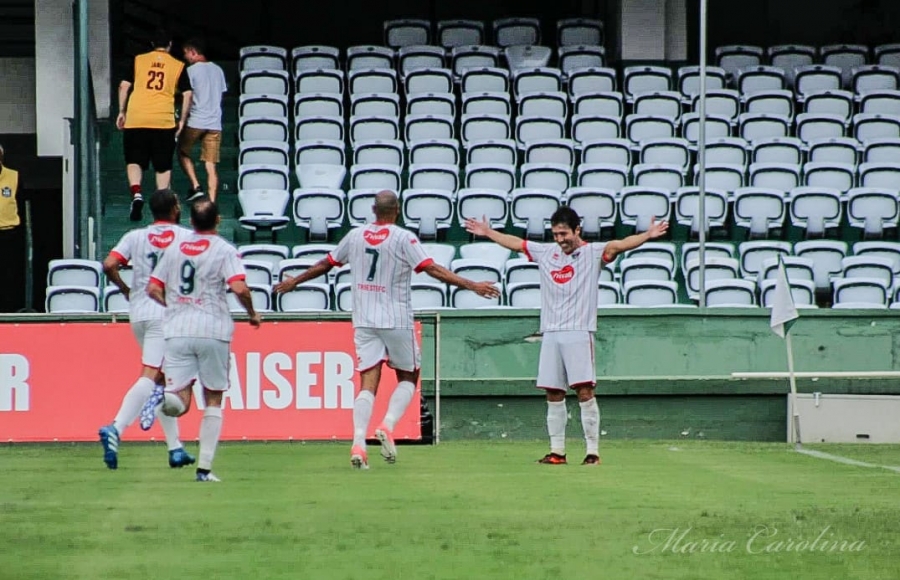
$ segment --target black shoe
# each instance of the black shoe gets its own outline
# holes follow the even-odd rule
[[[536,461],[538,463],[543,464],[560,465],[567,464],[566,456],[550,452],[542,458]]]
[[[601,461],[599,456],[595,454],[588,454],[583,461],[581,465],[600,465]]]
[[[142,217],[142,210],[144,203],[144,201],[141,194],[135,194],[132,200],[131,204],[130,219],[132,222],[136,222],[141,221]]]
[[[191,202],[195,201],[205,195],[201,187],[197,186],[199,187],[189,189],[187,193],[187,201]]]

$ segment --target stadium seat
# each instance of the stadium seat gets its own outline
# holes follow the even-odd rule
[[[671,70],[666,67],[654,66],[630,66],[624,68],[623,75],[623,92],[628,102],[632,104],[638,94],[662,91],[670,91],[672,87],[672,75]]]
[[[783,163],[795,165],[801,165],[804,159],[804,153],[806,146],[803,142],[794,137],[771,137],[773,138],[759,139],[748,145],[751,163]]]
[[[103,312],[112,313],[129,313],[129,302],[119,288],[115,286],[107,286],[103,291]]]
[[[452,49],[459,46],[476,45],[480,45],[485,42],[484,25],[482,22],[474,20],[466,20],[459,19],[455,20],[442,20],[437,22],[436,29],[436,36],[437,44],[445,49]]]
[[[492,24],[494,42],[498,47],[541,45],[541,22],[536,18],[509,17],[494,20]]]
[[[353,307],[352,288],[352,284],[348,283],[344,283],[334,286],[335,301],[334,301],[335,309],[340,312],[352,312]]]
[[[330,286],[326,283],[308,282],[298,286],[289,292],[281,293],[277,294],[277,304],[279,312],[318,312],[331,310],[330,291]]]
[[[480,296],[471,290],[467,290],[462,288],[454,287],[451,291],[451,300],[452,307],[459,309],[467,309],[490,308],[500,306],[501,300],[499,296],[495,298],[485,298]]]
[[[777,67],[762,65],[752,66],[744,67],[736,71],[735,76],[735,88],[745,97],[759,92],[768,91],[777,91],[784,90],[787,85],[785,71]]]
[[[763,267],[763,263],[768,259],[791,255],[791,246],[790,242],[769,240],[754,240],[740,243],[738,247],[738,252],[740,260],[740,271],[743,278],[755,281]]]
[[[847,91],[837,90],[821,90],[808,93],[805,100],[804,112],[813,115],[832,115],[842,119],[845,123],[849,122],[854,112],[854,94]]]
[[[659,307],[676,305],[678,302],[678,286],[676,282],[672,281],[658,281],[644,280],[623,285],[623,291],[624,303],[636,307]]]
[[[345,196],[343,191],[336,189],[318,188],[298,189],[293,190],[293,211],[294,223],[299,227],[309,230],[309,236],[316,238],[326,238],[330,230],[338,228],[343,224],[344,216],[344,202]]]
[[[343,117],[335,116],[315,116],[299,118],[294,125],[294,138],[296,142],[307,141],[321,140],[330,141],[344,141],[345,137],[344,128],[344,121]]]
[[[287,190],[289,186],[289,181],[288,166],[284,165],[273,165],[254,164],[238,166],[238,190]]]
[[[265,116],[248,116],[239,118],[239,142],[258,141],[264,141],[287,142],[289,134],[288,122],[286,117]]]
[[[667,190],[637,186],[622,188],[620,199],[621,224],[634,227],[636,232],[644,232],[649,228],[652,217],[659,221],[669,221],[671,211],[670,196]]]
[[[295,75],[294,80],[295,94],[334,94],[340,96],[344,95],[345,76],[343,71],[335,69],[312,69],[298,71]]]
[[[270,69],[266,70],[251,70],[240,72],[240,78],[241,94],[272,95],[287,95],[289,92],[290,84],[289,75],[285,70],[275,69]]]
[[[794,87],[794,72],[797,67],[812,65],[815,61],[817,55],[816,50],[813,46],[790,44],[785,44],[781,45],[771,46],[766,50],[768,61],[771,65],[785,71],[786,80],[789,87]]]
[[[404,91],[407,97],[417,94],[449,94],[453,92],[454,82],[453,72],[450,69],[442,68],[436,69],[418,69],[407,72],[403,80],[404,84]]]
[[[239,191],[238,198],[241,209],[243,215],[238,219],[241,227],[252,232],[260,230],[270,230],[274,232],[286,228],[291,219],[284,214],[291,196],[286,190],[244,189]]]
[[[582,219],[582,236],[591,239],[599,239],[604,228],[614,228],[618,212],[618,206],[616,202],[616,194],[614,190],[586,187],[572,187],[567,190],[565,195],[566,205],[574,210]]]
[[[541,291],[539,283],[529,282],[511,284],[506,286],[506,297],[507,303],[510,307],[517,308],[537,309],[541,308]]]
[[[517,116],[515,123],[515,136],[519,150],[524,150],[530,142],[539,140],[562,139],[565,137],[565,122],[564,118],[553,118],[542,116]]]
[[[581,44],[577,45],[560,46],[557,51],[559,67],[563,74],[564,78],[567,78],[570,71],[578,69],[594,67],[599,68],[606,66],[606,52],[604,47],[598,44]]]
[[[562,47],[566,47],[578,45],[602,46],[604,41],[603,30],[603,22],[597,19],[581,18],[566,18],[557,21],[556,25],[557,35],[557,46]]]
[[[491,140],[505,140],[510,139],[511,133],[510,120],[508,116],[500,115],[474,114],[463,114],[461,118],[460,133],[462,142],[464,147],[468,148],[470,143]]]
[[[459,254],[461,258],[480,260],[492,264],[498,271],[503,272],[506,264],[510,257],[511,252],[507,249],[492,242],[474,242],[459,246]]]
[[[766,188],[781,191],[785,193],[801,185],[801,169],[799,165],[783,163],[752,163],[749,168],[749,185],[753,187]]]
[[[753,114],[764,114],[782,116],[792,120],[794,116],[794,96],[792,92],[787,90],[782,89],[780,90],[761,90],[745,95],[743,99],[745,112]]]
[[[246,274],[246,283],[258,285],[271,285],[274,279],[273,272],[273,267],[271,262],[260,260],[244,259],[242,261]]]
[[[270,165],[280,165],[287,166],[290,162],[290,149],[288,144],[283,141],[242,141],[239,146],[238,165],[245,165],[259,164]]]
[[[264,95],[248,94],[250,95],[240,95],[239,100],[238,114],[239,118],[246,117],[279,117],[287,119],[288,115],[288,99],[287,95]]]
[[[813,285],[815,284],[815,264],[812,259],[808,258],[793,256],[782,256],[780,261],[784,264],[787,277],[791,282],[798,281],[805,281]],[[776,278],[779,266],[779,258],[770,258],[763,261],[757,277],[757,283],[761,285],[764,280]]]
[[[292,73],[295,78],[299,73],[307,71],[324,70],[336,70],[340,68],[339,57],[339,51],[336,47],[311,45],[296,47],[291,51]]]
[[[343,167],[345,164],[345,148],[343,140],[325,140],[318,139],[314,140],[298,141],[294,145],[294,161],[296,166],[300,166],[310,164],[326,164],[335,165]]]
[[[576,182],[578,187],[586,187],[600,189],[610,190],[618,193],[624,190],[629,181],[629,167],[625,165],[594,163],[582,163],[576,168],[577,176]]]
[[[570,175],[576,162],[575,143],[568,139],[545,139],[543,140],[534,140],[526,143],[524,157],[525,163],[547,163],[566,166]]]
[[[350,185],[351,189],[365,189],[388,190],[396,192],[400,191],[401,187],[401,172],[399,166],[375,164],[356,164],[351,166],[351,180]]]
[[[461,161],[459,151],[460,145],[457,139],[427,139],[429,140],[414,141],[407,144],[409,151],[409,161],[411,165],[428,164],[437,164],[455,166],[459,166]],[[401,159],[402,159],[402,144],[398,144],[401,148],[398,152]]]
[[[399,139],[390,140],[376,139],[377,140],[355,142],[353,148],[353,164],[377,164],[403,167],[405,146]]]
[[[743,167],[747,165],[748,161],[749,144],[745,140],[738,137],[720,137],[706,140],[704,152],[707,164],[723,164]],[[692,148],[696,149],[697,144],[689,144]],[[798,156],[797,163],[801,162],[798,149]]]
[[[807,143],[808,151],[808,160],[812,163],[826,163],[846,165],[850,166],[854,168],[858,164],[859,156],[862,146],[859,142],[852,138],[842,137],[844,138],[829,138],[817,140],[812,140]]]
[[[707,253],[705,260],[705,274],[707,283],[714,280],[724,279],[731,280],[739,278],[739,264],[737,259],[720,257]],[[686,264],[684,272],[688,296],[693,300],[699,299],[700,288],[699,285],[699,265],[700,263],[698,259],[693,259]]]
[[[664,189],[673,192],[684,186],[685,172],[684,168],[678,165],[648,164],[641,163],[632,167],[633,177],[633,184],[637,186]]]
[[[418,141],[433,139],[454,139],[454,118],[447,115],[420,115],[407,115],[405,119],[405,129],[404,136],[407,143]]]
[[[857,255],[844,257],[841,264],[842,269],[841,276],[846,279],[855,278],[875,279],[880,280],[885,287],[889,289],[894,287],[894,263],[893,259],[872,255],[866,255],[858,256]]]
[[[511,117],[513,110],[509,94],[505,91],[501,92],[495,91],[484,91],[480,92],[463,92],[461,98],[463,115],[497,115],[507,117]]]
[[[843,214],[841,198],[841,191],[832,188],[816,187],[797,187],[790,192],[791,221],[793,226],[804,229],[807,237],[821,237],[830,229],[839,228]]]
[[[347,81],[350,95],[361,94],[371,94],[398,93],[399,83],[396,72],[392,69],[384,68],[362,68],[360,69],[353,69],[348,72]]]
[[[291,258],[280,261],[274,271],[274,279],[278,282],[282,282],[290,278],[296,277],[315,265],[317,260],[305,258]],[[311,280],[308,282],[328,284],[328,274],[323,274]]]
[[[575,143],[575,145],[581,149],[581,163],[588,165],[595,164],[621,166],[625,168],[627,173],[627,168],[631,166],[632,145],[627,139],[602,139],[586,141],[582,144]]]
[[[59,314],[68,314],[91,313],[100,311],[100,289],[96,287],[61,285],[47,286],[46,292],[45,307],[46,313]]]
[[[571,118],[571,137],[578,147],[583,147],[586,143],[622,138],[621,125],[621,119],[617,117],[575,114]]]
[[[734,218],[736,227],[747,228],[751,239],[768,237],[769,233],[775,230],[780,230],[784,225],[787,198],[783,192],[779,190],[753,187],[738,188],[734,193]]]
[[[456,205],[459,224],[463,225],[468,218],[479,220],[483,217],[487,218],[493,229],[505,229],[508,218],[508,192],[501,190],[496,190],[484,188],[463,188],[458,191]]]
[[[531,283],[540,283],[540,272],[538,264],[531,262],[526,258],[514,258],[506,261],[505,272],[505,283],[508,288],[511,284]]]
[[[550,227],[549,218],[561,204],[562,199],[561,190],[526,188],[518,188],[511,191],[510,202],[510,212],[512,219],[512,226],[523,229],[527,238],[532,239],[543,240],[546,232]]]
[[[450,53],[451,63],[451,69],[458,80],[467,70],[475,68],[497,68],[500,63],[500,58],[501,50],[495,46],[475,45],[470,45],[466,46],[457,46],[452,48]]]
[[[265,261],[271,265],[274,272],[282,260],[288,259],[289,255],[289,248],[283,245],[267,244],[250,244],[236,247],[243,261],[244,260]]]
[[[291,249],[291,258],[296,259],[302,259],[318,261],[324,258],[337,247],[335,244],[308,243],[293,246]]]
[[[832,307],[840,309],[847,308],[853,309],[862,308],[886,308],[888,303],[888,291],[881,279],[853,278],[835,278],[833,281],[834,291]]]
[[[580,68],[570,69],[568,73],[568,92],[573,101],[580,95],[591,93],[600,93],[617,91],[617,84],[616,80],[617,76],[616,70],[608,67],[601,68],[595,67],[588,67],[586,68]]]
[[[677,87],[682,97],[683,104],[691,104],[696,96],[700,93],[699,86],[700,70],[700,66],[683,66],[678,69],[677,74]],[[711,91],[721,90],[726,88],[726,74],[725,70],[719,67],[711,66],[706,66],[706,85],[707,95]]]
[[[404,224],[410,229],[417,232],[421,239],[432,239],[437,237],[440,230],[445,230],[450,227],[454,211],[453,198],[454,191],[437,188],[427,188],[423,189],[407,189],[402,192],[401,201]]]
[[[428,310],[444,308],[447,306],[447,293],[444,285],[439,283],[419,282],[414,282],[411,286],[411,303],[414,310]]]
[[[796,307],[801,308],[811,308],[816,306],[815,299],[815,284],[808,280],[797,280],[789,279],[789,283],[793,301]],[[767,308],[773,307],[774,295],[774,291],[777,284],[777,280],[770,278],[763,280],[759,283],[760,305]]]
[[[866,64],[868,59],[868,48],[863,45],[841,44],[834,44],[820,47],[820,55],[824,65],[836,67],[841,70],[842,85],[849,88],[852,77],[852,72],[854,68],[862,66]]]
[[[376,188],[366,188],[364,189],[352,189],[347,192],[347,212],[350,224],[356,226],[375,222],[375,217],[372,209],[376,194],[382,189]]]
[[[794,81],[795,91],[798,101],[802,104],[810,95],[824,91],[838,91],[842,89],[841,71],[838,67],[815,64],[813,65],[803,66],[795,68]]]
[[[731,136],[731,119],[722,115],[708,114],[704,125],[705,131],[705,139],[708,140]],[[683,114],[681,118],[682,130],[681,128],[682,137],[692,144],[697,144],[699,137],[699,114],[694,112]]]
[[[598,307],[600,308],[614,306],[621,304],[622,300],[620,283],[614,282],[606,282],[602,281],[598,283]]]
[[[707,280],[705,287],[706,291],[706,306],[711,308],[722,307],[756,307],[756,282],[742,279],[718,279],[714,280]]]
[[[714,55],[716,65],[724,70],[729,78],[734,78],[739,70],[748,67],[757,66],[762,64],[764,59],[764,52],[763,48],[757,46],[743,45],[727,45],[716,47]]]
[[[619,263],[620,280],[623,285],[631,282],[648,280],[659,281],[665,281],[672,280],[674,276],[674,264],[668,260],[659,258],[642,256],[639,255],[622,259]]]
[[[385,69],[392,70],[394,67],[394,50],[388,47],[371,45],[358,45],[348,47],[346,51],[346,64],[348,72],[351,74],[356,71],[366,70]],[[365,92],[380,92],[378,91],[362,91]]]
[[[399,119],[401,112],[399,95],[392,93],[355,93],[350,96],[350,100],[351,104],[350,109],[351,121],[353,117],[362,118],[371,117]]]
[[[288,55],[286,49],[276,46],[257,45],[241,47],[239,54],[239,67],[241,72],[256,70],[287,70],[287,61]]]
[[[817,291],[829,291],[831,287],[831,281],[832,277],[839,275],[842,270],[842,260],[848,253],[848,246],[846,242],[834,240],[817,240],[813,241],[803,241],[795,243],[794,252],[797,257],[812,260],[815,286]]]
[[[619,92],[612,91],[608,92],[587,92],[579,94],[573,99],[573,114],[588,116],[593,116],[610,117],[620,119],[624,118],[624,96]]]
[[[570,185],[571,171],[570,166],[556,163],[525,163],[519,167],[520,175],[520,184],[522,188],[531,189],[547,189],[562,192],[566,191]]]
[[[456,99],[452,94],[444,93],[420,93],[407,97],[407,115],[445,115],[456,118]]]
[[[893,263],[893,271],[895,275],[900,273],[900,243],[887,241],[863,241],[853,244],[853,256],[871,256],[883,258],[889,260]]]
[[[472,189],[484,189],[502,191],[509,193],[515,188],[516,180],[516,167],[513,165],[504,165],[488,163],[469,163],[465,169],[465,187]]]
[[[847,213],[849,224],[853,227],[863,229],[863,233],[866,238],[883,238],[885,228],[890,228],[896,230],[900,213],[898,213],[898,206],[897,189],[870,187],[859,187],[848,191]],[[865,179],[861,168],[861,182]]]
[[[737,91],[730,89],[707,90],[706,111],[707,115],[717,119],[726,119],[731,123],[735,122],[742,111],[742,104],[740,95]],[[694,95],[690,108],[692,114],[692,118],[696,123],[699,113],[699,95]],[[721,129],[718,125],[712,126],[717,132],[714,136],[719,136]],[[727,137],[728,133],[726,130],[725,134]]]
[[[294,117],[298,118],[310,116],[341,117],[344,115],[343,102],[340,95],[333,93],[304,93],[300,94],[295,94],[293,98],[293,107]]]
[[[900,116],[900,91],[894,89],[892,90],[875,90],[866,92],[860,95],[859,100],[859,113],[888,115],[895,117]]]
[[[47,286],[74,286],[96,288],[101,287],[102,273],[102,264],[98,261],[79,259],[55,259],[48,262]]]
[[[854,93],[861,95],[875,91],[896,91],[900,86],[900,71],[895,67],[879,65],[863,65],[851,68],[851,82],[850,86]]]
[[[677,222],[681,225],[689,227],[693,234],[699,233],[702,227],[707,232],[712,228],[724,228],[726,222],[728,207],[728,196],[726,192],[709,189],[705,191],[705,223],[700,223],[699,209],[700,205],[699,188],[693,187],[679,187],[675,194],[675,213]]]
[[[393,49],[400,49],[430,44],[431,40],[431,21],[420,19],[395,19],[384,21],[383,25],[384,29],[384,45]]]

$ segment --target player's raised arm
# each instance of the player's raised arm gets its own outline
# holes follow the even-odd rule
[[[477,282],[464,278],[433,262],[423,268],[422,271],[436,279],[446,283],[473,291],[483,297],[493,298],[500,295],[499,291],[493,283],[485,281]]]
[[[273,287],[274,293],[282,293],[291,291],[299,285],[308,281],[314,279],[327,273],[334,267],[334,262],[327,256],[299,275],[282,281]]]
[[[624,238],[621,240],[613,240],[607,243],[604,249],[604,258],[607,262],[611,262],[620,253],[636,248],[653,239],[661,237],[667,232],[668,226],[668,222],[656,222],[655,218],[651,218],[651,223],[647,231]]]
[[[524,252],[524,240],[518,237],[511,235],[502,233],[492,229],[487,219],[483,216],[481,221],[470,218],[466,220],[465,225],[466,231],[476,236],[485,237],[511,251],[520,252]]]

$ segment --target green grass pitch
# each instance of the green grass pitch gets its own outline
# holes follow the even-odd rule
[[[900,474],[886,470],[844,465],[800,455],[785,445],[705,442],[611,441],[602,446],[603,465],[597,468],[579,466],[583,443],[570,441],[570,466],[542,466],[533,462],[546,451],[544,442],[448,442],[436,447],[402,446],[397,465],[384,464],[372,446],[370,471],[352,472],[347,444],[223,443],[214,465],[222,484],[193,483],[193,470],[169,470],[163,446],[122,444],[119,471],[109,472],[102,463],[100,445],[8,445],[0,448],[0,579],[55,579],[449,579],[824,579],[895,580],[900,574]],[[881,465],[900,465],[899,446],[828,446],[826,451]]]

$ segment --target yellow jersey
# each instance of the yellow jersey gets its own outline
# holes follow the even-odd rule
[[[189,78],[185,71],[184,63],[173,57],[164,49],[158,49],[135,57],[131,78],[125,78],[132,83],[132,90],[126,109],[125,128],[171,129],[175,127],[175,96],[177,92],[183,92],[191,90]]]
[[[21,224],[19,216],[16,197],[18,189],[18,172],[7,167],[3,166],[0,172],[0,230],[15,227]]]

